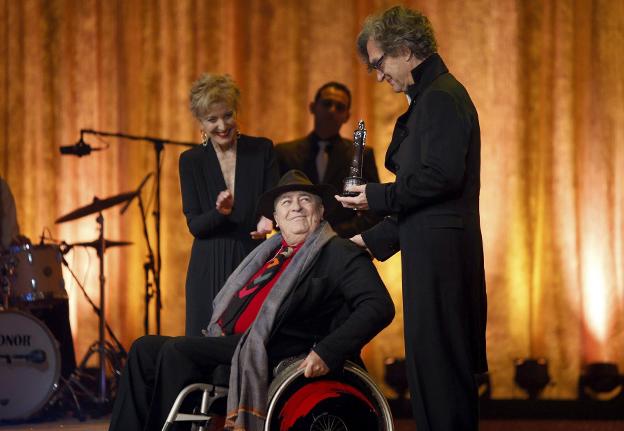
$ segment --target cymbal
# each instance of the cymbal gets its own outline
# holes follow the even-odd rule
[[[55,222],[57,224],[73,220],[92,214],[97,213],[111,207],[127,201],[133,198],[136,194],[136,192],[127,192],[103,199],[94,198],[91,204],[81,207],[57,219]]]
[[[80,246],[85,247],[91,247],[99,250],[100,246],[100,241],[96,239],[92,241],[86,242],[80,242],[72,244],[68,244],[72,247]],[[115,247],[120,246],[125,246],[132,245],[134,242],[126,241],[118,241],[105,239],[105,248]]]

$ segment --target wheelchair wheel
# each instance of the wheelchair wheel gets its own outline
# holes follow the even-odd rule
[[[391,413],[386,399],[376,384],[364,370],[351,362],[347,362],[341,372],[331,374],[318,378],[309,379],[304,377],[303,370],[298,370],[299,361],[290,365],[276,376],[269,388],[269,399],[265,431],[394,431]]]

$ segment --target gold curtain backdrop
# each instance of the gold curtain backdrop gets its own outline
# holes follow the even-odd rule
[[[97,238],[95,215],[55,226],[55,218],[99,198],[134,189],[155,164],[149,143],[87,137],[89,144],[110,148],[83,158],[61,157],[57,148],[77,142],[80,128],[199,141],[199,132],[187,109],[187,93],[192,81],[205,71],[231,74],[242,88],[241,131],[282,141],[308,133],[312,125],[307,106],[318,86],[331,79],[345,82],[353,91],[352,119],[341,131],[349,137],[359,119],[365,119],[383,181],[393,180],[382,162],[396,117],[407,107],[405,99],[367,75],[355,52],[354,42],[364,16],[394,4],[387,1],[201,0],[0,0],[0,175],[8,181],[15,195],[22,231],[36,243],[45,227],[53,237],[70,243]],[[405,2],[428,15],[436,30],[440,52],[452,72],[466,85],[479,111],[482,130],[482,182],[481,209],[489,300],[488,348],[494,397],[502,398],[523,396],[513,385],[513,359],[524,357],[547,357],[554,383],[543,394],[551,398],[574,398],[581,365],[590,361],[612,361],[624,368],[624,55],[624,1],[425,0]],[[139,212],[136,203],[122,216],[117,208],[105,211],[106,238],[134,241],[134,246],[106,251],[106,294],[107,320],[126,346],[143,333],[145,246]],[[181,148],[168,146],[163,153],[162,202],[162,332],[168,336],[184,333],[184,283],[191,241],[182,212],[177,164]],[[400,257],[377,265],[397,305],[397,319],[366,348],[365,359],[377,381],[381,381],[385,356],[403,356],[401,300]],[[97,319],[69,274],[65,272],[77,358],[97,337]],[[67,258],[94,301],[98,299],[98,261],[93,250],[74,248]],[[151,181],[144,196],[154,189]]]

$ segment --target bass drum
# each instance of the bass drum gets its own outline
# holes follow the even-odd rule
[[[264,431],[393,431],[394,427],[391,412],[385,397],[377,385],[363,369],[347,361],[342,372],[330,374],[319,378],[308,379],[303,375],[304,369],[297,369],[301,360],[291,364],[278,374],[269,387],[269,399],[267,416]]]
[[[60,356],[58,344],[46,326],[40,321],[31,315],[17,311],[0,311],[0,420],[8,420],[25,419],[37,412],[43,407],[57,387],[60,371]]]

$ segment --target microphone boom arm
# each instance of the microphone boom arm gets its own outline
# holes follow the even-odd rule
[[[80,129],[81,141],[84,135],[91,135],[109,137],[115,137],[130,140],[151,142],[154,143],[170,144],[171,145],[193,147],[199,145],[196,143],[188,142],[166,139],[155,137],[134,135],[130,134],[115,132],[100,131],[91,129]]]

